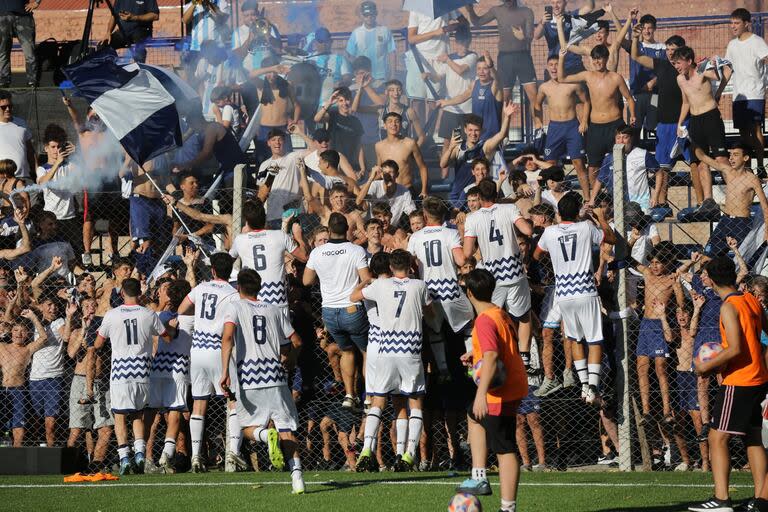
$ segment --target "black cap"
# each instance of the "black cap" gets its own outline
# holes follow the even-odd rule
[[[377,7],[375,3],[371,1],[365,1],[361,3],[360,8],[361,15],[365,16],[366,15],[373,15],[377,14]]]

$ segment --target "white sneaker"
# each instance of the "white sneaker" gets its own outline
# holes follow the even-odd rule
[[[577,385],[577,381],[573,371],[569,369],[563,370],[563,382],[562,387],[565,388],[572,387]]]
[[[238,454],[231,452],[227,454],[225,462],[225,472],[230,472],[247,471],[247,464],[245,460]]]
[[[562,385],[555,379],[550,379],[545,377],[541,385],[534,393],[535,396],[542,398],[547,396],[561,389],[562,389]]]
[[[206,467],[201,456],[197,455],[192,457],[191,464],[191,473],[203,473],[207,471]]]
[[[91,266],[93,262],[91,253],[83,253],[82,256],[82,262],[84,266]]]
[[[682,472],[686,472],[692,470],[692,468],[687,463],[683,462],[679,463],[674,469],[674,471]]]
[[[169,458],[163,453],[157,465],[158,472],[166,474],[175,474],[175,469]]]
[[[305,486],[302,473],[300,470],[292,471],[292,494],[305,494]]]
[[[602,406],[602,398],[596,386],[592,385],[588,385],[587,394],[585,400],[586,404],[597,406]]]

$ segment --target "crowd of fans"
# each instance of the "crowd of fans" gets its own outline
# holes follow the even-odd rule
[[[40,165],[25,122],[13,115],[13,96],[0,89],[0,187],[3,211],[0,268],[2,424],[16,447],[43,438],[46,445],[82,446],[97,470],[108,462],[114,419],[109,403],[109,354],[94,346],[103,315],[122,303],[121,283],[134,276],[142,282],[140,301],[166,319],[185,316],[181,280],[190,288],[210,279],[231,279],[206,262],[217,246],[262,275],[262,300],[286,307],[302,348],[287,378],[302,421],[299,439],[309,459],[320,468],[356,467],[368,408],[363,374],[374,331],[374,322],[350,292],[377,275],[390,275],[389,259],[405,250],[413,254],[413,276],[424,279],[432,301],[442,304],[443,319],[427,323],[423,335],[423,429],[413,449],[418,469],[466,467],[466,440],[459,426],[475,392],[461,359],[472,313],[456,305],[465,294],[457,285],[475,267],[489,269],[506,296],[493,298],[515,317],[530,390],[518,409],[517,440],[524,470],[543,470],[575,463],[617,464],[618,441],[614,382],[624,317],[640,326],[629,334],[635,357],[641,417],[656,463],[681,471],[710,468],[708,449],[714,378],[694,372],[693,356],[703,343],[720,340],[720,300],[705,269],[705,262],[729,254],[739,263],[739,285],[768,306],[768,281],[741,257],[740,245],[754,231],[759,243],[768,238],[768,227],[753,227],[768,211],[763,185],[764,68],[768,45],[750,31],[750,12],[739,8],[730,15],[733,38],[722,57],[700,61],[681,36],[655,41],[656,18],[632,9],[623,24],[611,6],[596,11],[593,0],[572,11],[560,0],[540,14],[511,0],[478,15],[472,7],[434,19],[415,12],[409,16],[404,81],[396,79],[397,59],[392,31],[376,23],[377,4],[365,0],[359,7],[362,25],[353,31],[343,52],[333,52],[330,31],[319,27],[306,42],[307,59],[287,59],[276,26],[264,22],[255,0],[240,5],[242,26],[229,30],[227,2],[195,2],[185,7],[184,21],[193,27],[182,75],[201,94],[200,110],[185,116],[185,146],[140,168],[120,152],[96,111],[79,112],[64,98],[79,140],[69,142],[66,127],[50,124],[44,131],[45,164]],[[549,262],[542,236],[548,227],[584,219],[607,234],[593,246],[594,269],[575,285],[593,287],[600,298],[601,340],[563,325],[574,313],[560,310],[562,278]],[[146,415],[149,462],[158,430],[175,428],[176,460],[161,465],[166,471],[192,465],[191,457],[242,468],[240,438],[230,443],[231,460],[217,444],[226,421],[209,421],[201,441],[205,407],[225,407],[212,398],[221,388],[196,395],[193,375],[191,400],[159,415],[155,403]],[[672,215],[668,194],[671,171],[680,160],[688,164],[698,206],[680,213],[681,222],[719,221],[707,244],[691,253],[661,238],[656,223]],[[228,201],[200,195],[220,176],[228,188],[236,165],[247,162],[237,142],[256,114],[260,128],[255,140],[265,153],[250,182],[254,191],[243,207],[243,234],[232,223]],[[532,107],[535,128],[547,127],[546,136],[508,163],[502,151],[519,104],[512,102],[517,83]],[[511,241],[490,225],[490,241],[509,246],[512,270],[494,261],[483,244],[480,219],[498,203],[515,203],[504,215],[515,222]],[[624,144],[625,233],[613,238],[614,144]],[[394,437],[413,420],[398,413],[391,423],[392,444],[381,440],[373,456],[382,470],[407,451]],[[431,194],[432,179],[421,149],[442,140],[437,166],[450,189],[445,202]],[[498,55],[473,53],[471,28],[496,21],[499,27]],[[728,149],[718,101],[730,82],[740,142]],[[269,276],[249,233],[282,233],[271,257],[280,261],[278,274]],[[451,230],[448,262],[421,236],[437,225]],[[320,259],[323,247],[347,242],[359,247],[360,260]],[[156,14],[126,13],[134,43],[145,39]],[[92,251],[97,220],[107,217],[109,242],[96,267]],[[531,42],[543,36],[549,49],[546,70],[536,70],[531,57]],[[629,263],[629,311],[619,308],[617,271]],[[449,267],[450,294],[425,276],[425,267]],[[83,170],[102,176],[103,185],[85,191],[75,177]],[[577,218],[563,217],[563,198],[584,197]],[[574,439],[594,439],[596,459],[571,443]],[[318,79],[315,96],[306,96],[307,62]],[[586,420],[562,415],[580,399]],[[619,58],[631,57],[630,77],[617,74]],[[581,338],[603,345],[601,351],[581,349]],[[179,256],[160,258],[173,238]],[[618,34],[610,35],[605,15],[611,16]],[[119,247],[120,237],[130,233],[130,248]],[[655,147],[643,136],[655,132]]]

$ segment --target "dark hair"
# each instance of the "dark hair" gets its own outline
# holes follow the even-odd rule
[[[12,93],[6,90],[0,90],[0,100],[7,100],[12,101]]]
[[[67,134],[66,130],[57,124],[50,124],[46,126],[44,133],[43,140],[44,145],[50,142],[57,142],[60,146],[66,143],[67,139]]]
[[[428,217],[437,221],[442,222],[446,217],[448,210],[443,200],[434,196],[427,196],[422,202],[422,206],[423,210]]]
[[[365,229],[367,230],[370,225],[376,225],[383,229],[383,223],[378,219],[372,217],[365,221],[364,226]]]
[[[674,51],[672,56],[672,60],[676,60],[695,61],[695,53],[693,49],[688,46],[683,46],[678,48]]]
[[[216,278],[228,280],[232,271],[234,260],[231,255],[225,252],[216,252],[210,256],[210,260],[211,268],[214,273]]]
[[[128,266],[132,268],[135,267],[133,263],[130,259],[123,257],[117,256],[112,258],[111,268],[113,271],[117,269],[122,266]]]
[[[17,171],[17,166],[15,161],[11,159],[2,159],[0,162],[0,175],[9,177],[13,177]],[[55,214],[53,217],[55,218]]]
[[[232,93],[232,91],[229,87],[225,86],[217,86],[213,88],[211,93],[210,98],[212,102],[225,99],[229,97]]]
[[[333,93],[338,93],[338,96],[342,97],[348,101],[352,101],[352,95],[351,91],[348,87],[344,86],[342,86],[334,89]],[[365,57],[361,57],[359,58],[363,58]]]
[[[673,45],[679,47],[677,48],[683,47],[687,44],[686,43],[685,39],[681,36],[677,35],[672,35],[665,41],[665,45]]]
[[[747,23],[751,22],[751,13],[747,9],[743,8],[738,8],[731,12],[730,19],[738,19],[742,21]]]
[[[334,194],[339,192],[344,193],[345,197],[349,197],[350,193],[348,188],[347,188],[346,184],[337,182],[332,185],[328,192],[329,197]]]
[[[326,162],[331,168],[337,169],[339,165],[340,159],[339,153],[335,150],[329,149],[319,154],[319,158]]]
[[[268,141],[274,137],[278,137],[285,138],[286,136],[286,132],[279,128],[274,128],[269,130],[267,134],[266,141]]]
[[[496,282],[492,274],[487,269],[475,269],[464,275],[464,281],[468,292],[472,294],[476,300],[483,302],[491,302]]]
[[[468,197],[474,195],[475,195],[479,196],[480,192],[479,187],[477,186],[472,186],[472,187],[468,189],[465,195]]]
[[[353,60],[351,64],[352,69],[353,73],[359,70],[363,70],[370,71],[372,70],[372,62],[368,57],[364,56],[359,56]]]
[[[466,114],[464,118],[462,125],[465,129],[470,124],[477,126],[481,128],[483,127],[483,119],[481,116],[474,114]]]
[[[383,214],[392,217],[392,211],[390,206],[388,202],[384,201],[380,201],[373,204],[371,211],[372,215]]]
[[[316,141],[329,141],[330,139],[330,135],[327,129],[323,128],[317,128],[313,133],[313,134],[312,138]]]
[[[597,20],[598,30],[603,30],[610,31],[610,24],[608,20]]]
[[[402,122],[402,115],[396,112],[387,112],[383,117],[382,119],[385,124],[389,117],[394,117],[398,120]]]
[[[668,271],[671,271],[670,266],[677,260],[680,251],[674,243],[667,241],[661,241],[652,248],[648,255],[649,261],[656,259],[661,262]]]
[[[593,59],[608,59],[610,54],[607,46],[601,44],[594,46],[590,53],[590,57]]]
[[[198,179],[197,178],[197,176],[191,172],[186,171],[181,173],[178,176],[178,180],[179,184],[180,184],[184,183],[187,179],[192,178]]]
[[[635,129],[632,127],[622,123],[616,127],[615,134],[618,135],[628,135],[634,139],[637,133]]]
[[[735,287],[737,276],[735,263],[729,258],[725,256],[720,256],[711,260],[704,265],[704,269],[713,283],[719,286],[731,286]]]
[[[256,297],[260,291],[262,282],[261,277],[254,269],[243,269],[238,273],[237,282],[239,291],[243,294],[250,297]]]
[[[736,143],[732,145],[730,149],[734,150],[737,149],[741,150],[745,156],[751,157],[752,156],[752,152],[753,150],[751,146],[743,142],[736,142]]]
[[[390,253],[381,251],[371,256],[369,263],[369,268],[373,276],[377,277],[383,274],[390,274]]]
[[[657,25],[657,20],[653,15],[649,14],[644,14],[639,20],[639,24],[642,26],[646,24],[651,24],[655,29]]]
[[[572,192],[567,192],[558,202],[558,212],[562,220],[567,222],[570,221],[576,221],[578,218],[579,212],[582,206],[582,198],[580,194]]]
[[[179,279],[173,281],[168,288],[167,293],[170,300],[170,306],[173,311],[176,311],[191,290],[191,285],[185,280]]]
[[[393,270],[402,271],[406,271],[410,269],[411,265],[412,258],[411,253],[405,250],[401,249],[397,249],[390,253],[390,266]]]
[[[390,86],[395,85],[400,86],[402,89],[403,85],[400,80],[395,79],[391,79],[384,83],[384,89],[386,89]]]
[[[141,294],[141,285],[138,279],[132,278],[126,278],[122,283],[122,291],[125,296],[132,298],[138,298]]]
[[[348,221],[344,215],[338,212],[334,212],[329,216],[328,225],[329,230],[330,234],[339,236],[340,235],[345,237],[349,229]]]
[[[260,199],[256,198],[245,202],[242,211],[243,216],[248,226],[252,229],[263,229],[266,224],[266,214],[264,205]]]
[[[491,167],[491,163],[490,162],[487,158],[483,157],[479,157],[471,161],[471,168],[474,169],[474,167],[478,164],[482,164],[490,171]]]
[[[394,170],[396,172],[394,173],[399,173],[399,164],[395,161],[391,159],[390,159],[383,161],[380,166],[381,168],[388,167]]]
[[[483,201],[495,201],[498,196],[498,192],[497,187],[495,183],[489,180],[483,180],[476,186],[479,190],[480,199]]]

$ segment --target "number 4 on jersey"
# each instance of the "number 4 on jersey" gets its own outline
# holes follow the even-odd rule
[[[490,227],[489,240],[492,242],[497,242],[499,246],[503,245],[504,238],[500,230],[496,229],[495,224],[495,220],[491,220]]]

